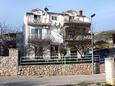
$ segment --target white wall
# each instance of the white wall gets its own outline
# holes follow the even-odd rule
[[[115,58],[111,57],[112,58],[106,58],[105,61],[105,70],[106,78],[106,82],[110,84],[115,85]]]
[[[26,46],[28,39],[28,25],[27,20],[28,22],[28,16],[26,15],[24,15],[24,26],[23,30],[24,36],[24,43]]]
[[[57,14],[49,14],[49,20],[50,18],[49,22],[50,21],[52,26],[56,25],[56,26],[60,25],[63,26],[64,22],[64,17],[61,15],[57,15],[59,14],[55,15]],[[57,20],[52,20],[52,16],[57,16]]]
[[[69,21],[69,15],[64,15],[60,13],[61,14],[56,13],[48,14],[46,11],[38,9],[37,11],[31,11],[32,14],[33,12],[33,15],[28,15],[30,16],[25,15],[24,18],[25,30],[24,28],[25,38],[25,44],[27,44],[29,34],[31,33],[31,29],[33,28],[37,28],[40,29],[41,27],[42,31],[42,39],[45,39],[49,36],[46,34],[51,34],[49,35],[53,37],[50,37],[54,40],[52,41],[56,41],[53,43],[61,44],[59,43],[63,43],[63,37],[64,36],[60,35],[60,30],[62,26],[63,28],[65,20]],[[42,27],[40,26],[36,27],[32,26],[34,27],[28,25],[28,20],[34,21],[33,18],[34,20],[34,13],[36,15],[41,15],[40,23],[51,23],[51,25],[49,29],[44,26]],[[78,20],[81,22],[86,22],[90,23],[90,19],[86,17],[79,17],[75,15],[77,14],[73,15],[76,16],[75,19],[75,21],[79,21]],[[57,20],[52,20],[52,16],[57,16]],[[39,37],[39,33],[38,31],[38,35]]]

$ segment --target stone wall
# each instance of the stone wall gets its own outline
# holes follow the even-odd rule
[[[17,75],[18,63],[18,50],[16,49],[9,49],[9,56],[4,56],[6,57],[0,56],[0,76],[16,76]]]
[[[60,64],[56,65],[31,65],[19,66],[19,68],[18,75],[24,76],[22,75],[27,76],[49,76],[64,75],[82,75],[80,74],[85,75],[87,75],[92,73],[92,64],[90,63],[83,63],[81,64],[67,64],[63,65],[65,64],[62,64],[58,65]],[[95,63],[94,66],[94,73],[101,73],[104,71],[101,71],[104,68],[101,67],[99,66],[103,66],[97,63]],[[97,69],[97,65],[98,65],[99,69],[98,67]],[[102,68],[102,69],[100,70],[100,67],[101,69]]]
[[[18,50],[16,49],[9,49],[9,56],[3,57],[0,56],[0,76],[18,76],[16,75],[21,76],[49,76],[64,75],[87,75],[92,73],[92,64],[90,63],[86,63],[70,64],[57,64],[53,65],[55,64],[49,65],[22,65],[18,66]],[[104,64],[96,63],[94,63],[94,73],[103,73],[104,71]]]

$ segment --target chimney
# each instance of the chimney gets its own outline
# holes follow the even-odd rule
[[[81,16],[83,16],[83,11],[81,9],[79,12],[80,17]]]

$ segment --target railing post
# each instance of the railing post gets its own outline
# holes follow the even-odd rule
[[[64,55],[64,64],[66,64],[66,59]]]

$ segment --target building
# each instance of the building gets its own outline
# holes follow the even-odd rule
[[[23,31],[24,35],[24,40],[25,56],[29,56],[31,58],[42,58],[46,59],[51,58],[59,58],[60,56],[59,49],[62,47],[66,47],[67,49],[67,54],[66,56],[76,55],[76,57],[80,57],[87,53],[91,47],[91,38],[90,29],[91,23],[89,18],[85,16],[84,16],[82,11],[79,11],[79,12],[71,10],[67,11],[61,13],[49,12],[47,8],[43,9],[45,10],[38,9],[34,9],[29,12],[26,12],[25,16],[24,14],[24,27]]]
[[[8,56],[9,54],[8,48],[16,48],[16,33],[3,33],[5,34],[1,34],[0,37],[0,56]]]
[[[15,33],[5,33],[0,35],[1,36],[0,41],[0,56],[8,56],[9,54],[9,53],[8,49],[11,48],[18,48],[19,53],[18,51],[19,57],[21,56],[25,56],[24,55],[23,51],[24,52],[23,46],[24,48],[23,44],[24,46],[23,37],[24,39],[23,34],[22,32],[17,32]]]

